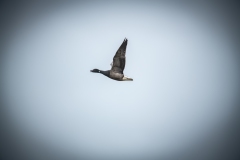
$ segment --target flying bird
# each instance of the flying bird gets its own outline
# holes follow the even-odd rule
[[[133,79],[126,76],[125,76],[123,72],[125,67],[126,57],[125,58],[127,44],[128,40],[125,38],[123,42],[117,51],[114,57],[113,58],[113,62],[111,64],[112,67],[111,70],[104,71],[97,69],[90,70],[92,71],[90,72],[96,73],[100,73],[114,80],[121,81],[133,81]]]

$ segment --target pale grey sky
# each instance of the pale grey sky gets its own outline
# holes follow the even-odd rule
[[[38,11],[32,10],[23,20],[18,28],[11,37],[4,58],[4,87],[6,102],[11,106],[7,109],[13,120],[25,134],[59,152],[77,156],[95,157],[124,157],[165,156],[184,151],[199,143],[228,121],[232,112],[239,79],[237,64],[235,57],[236,52],[222,23],[210,10],[196,7],[186,7],[172,3],[135,3],[131,2],[105,3],[88,3],[61,4],[53,9]],[[125,37],[129,39],[126,55],[125,75],[134,78],[134,82],[118,82],[99,74],[94,74],[89,71],[94,68],[109,71],[113,56]]]

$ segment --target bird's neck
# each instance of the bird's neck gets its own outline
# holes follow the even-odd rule
[[[110,76],[110,71],[109,70],[107,71],[98,70],[101,72],[98,72],[108,77]]]

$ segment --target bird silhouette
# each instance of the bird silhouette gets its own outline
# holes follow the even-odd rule
[[[125,54],[126,56],[126,49],[128,41],[126,37],[117,51],[114,57],[113,58],[113,62],[111,64],[112,67],[111,70],[104,71],[97,69],[90,70],[92,71],[90,72],[96,73],[100,73],[114,80],[121,81],[133,81],[133,79],[126,76],[125,76],[123,72],[125,67],[126,59]]]

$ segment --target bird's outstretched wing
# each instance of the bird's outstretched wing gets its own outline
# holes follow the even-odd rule
[[[123,71],[125,67],[125,63],[126,59],[125,57],[127,44],[128,40],[125,38],[123,42],[117,51],[114,57],[113,56],[113,61],[111,71],[118,73],[124,74],[123,73]]]

